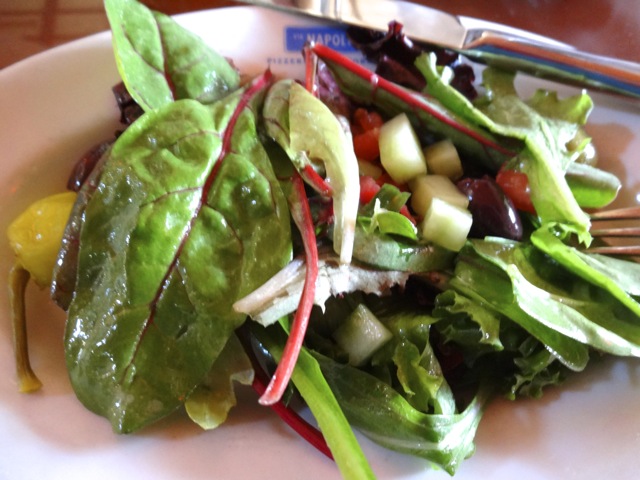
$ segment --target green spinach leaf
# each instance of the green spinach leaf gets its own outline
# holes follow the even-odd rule
[[[65,342],[68,368],[76,394],[88,408],[108,418],[117,432],[131,432],[175,410],[204,378],[233,331],[246,317],[233,311],[232,303],[266,281],[291,258],[290,222],[286,202],[257,134],[255,114],[270,83],[270,74],[265,74],[239,91],[208,107],[194,100],[180,100],[146,113],[119,137],[102,172],[99,185],[86,206],[80,238],[77,285],[68,313]]]
[[[239,84],[239,74],[229,62],[211,49],[196,35],[182,27],[170,17],[150,9],[135,0],[105,0],[105,8],[111,26],[116,63],[121,76],[129,92],[137,103],[146,111],[150,110],[179,99],[195,99],[203,103],[210,103],[226,95],[237,88]]]

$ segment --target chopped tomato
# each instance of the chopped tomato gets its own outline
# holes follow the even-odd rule
[[[375,196],[381,187],[372,176],[360,176],[360,204],[364,205],[370,202]]]
[[[366,162],[373,162],[380,156],[379,141],[378,143],[380,129],[376,127],[372,129],[366,130],[361,133],[353,135],[353,143],[354,151],[358,160]]]
[[[530,193],[530,188],[527,175],[522,172],[501,168],[496,177],[496,182],[501,188],[505,194],[513,203],[516,209],[535,214],[535,208],[531,200]]]
[[[353,115],[353,124],[358,127],[359,131],[365,131],[381,127],[384,122],[380,114],[374,111],[370,111],[366,109],[362,108],[357,108]]]
[[[385,171],[381,176],[376,179],[377,183],[381,186],[384,184],[390,184],[396,186],[399,190],[404,191],[408,191],[408,188],[406,184],[399,184],[393,180],[389,174]]]
[[[374,162],[379,156],[379,145],[378,141],[380,128],[384,122],[381,116],[377,112],[368,110],[364,108],[357,108],[354,113],[351,126],[353,135],[353,143],[356,156],[359,160],[367,162]]]

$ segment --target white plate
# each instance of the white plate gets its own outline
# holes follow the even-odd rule
[[[42,479],[248,479],[262,477],[284,479],[339,479],[335,465],[301,440],[268,409],[257,406],[255,394],[246,388],[240,390],[240,406],[233,410],[229,421],[217,431],[203,432],[180,413],[135,435],[116,436],[106,421],[85,410],[75,398],[65,372],[62,341],[63,317],[42,292],[32,287],[29,292],[30,342],[33,366],[44,383],[43,391],[29,396],[17,393],[12,355],[7,293],[3,286],[0,301],[0,479]],[[477,434],[477,453],[460,468],[455,479],[572,479],[635,479],[640,468],[640,370],[638,361],[596,361],[587,372],[546,393],[539,401],[495,402],[488,410]],[[108,34],[99,34],[47,52],[0,71],[0,227],[3,233],[9,221],[31,201],[63,188],[71,163],[90,145],[111,135],[117,125],[117,112],[109,89],[118,79]],[[297,40],[287,27],[318,25],[278,13],[244,7],[195,13],[179,17],[181,22],[204,37],[220,52],[233,57],[242,70],[262,70],[269,64],[276,73],[299,72],[298,53],[285,51],[286,39]],[[609,169],[624,178],[626,193],[620,203],[639,203],[640,183],[637,166],[640,138],[637,104],[595,95],[597,105],[590,130]],[[389,452],[360,437],[376,474],[381,479],[419,479],[429,467],[424,461]],[[11,256],[2,240],[0,284],[5,285]],[[446,473],[429,471],[429,479],[446,479]],[[340,37],[328,35],[327,39],[341,43]]]

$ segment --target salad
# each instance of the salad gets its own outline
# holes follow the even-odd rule
[[[344,420],[387,446],[420,455],[452,472],[473,449],[473,436],[484,405],[493,395],[539,394],[544,385],[556,383],[570,370],[581,370],[594,352],[637,356],[634,326],[637,319],[637,265],[589,255],[560,240],[589,243],[588,218],[579,206],[599,207],[611,200],[618,188],[615,179],[575,159],[589,146],[587,138],[571,151],[562,147],[575,138],[591,106],[587,95],[561,101],[545,93],[526,104],[515,97],[507,72],[488,71],[482,81],[490,94],[471,101],[449,87],[448,70],[437,67],[434,55],[422,54],[416,63],[426,79],[430,98],[385,82],[317,44],[306,50],[311,59],[321,59],[320,77],[327,72],[363,120],[345,131],[316,97],[296,83],[263,75],[243,82],[229,63],[209,51],[165,17],[153,14],[131,1],[106,3],[114,25],[129,20],[124,31],[115,30],[117,56],[127,89],[146,113],[127,128],[81,184],[80,193],[44,202],[54,212],[44,216],[62,229],[73,207],[53,281],[56,298],[70,312],[67,334],[68,367],[79,398],[90,408],[110,419],[116,431],[131,432],[185,404],[192,418],[208,427],[221,408],[207,395],[222,377],[227,380],[249,370],[244,352],[260,351],[263,363],[297,364],[271,392],[287,386],[288,374],[314,414],[345,478],[370,475]],[[389,139],[408,131],[421,136],[421,145],[451,140],[464,161],[477,160],[472,168],[529,180],[535,214],[521,215],[520,236],[506,240],[504,232],[465,238],[463,247],[425,241],[425,212],[413,203],[424,172],[402,180],[395,168],[348,147],[393,126],[397,117],[400,126]],[[134,61],[147,45],[144,24],[162,24],[168,65],[177,73],[157,83],[158,73]],[[44,286],[53,267],[26,251],[18,254],[19,264]],[[604,189],[572,188],[564,172],[579,165]],[[292,356],[287,334],[299,339],[305,311],[311,310],[305,348]],[[301,305],[297,289],[317,288]],[[207,58],[203,71],[191,67],[198,58]],[[126,39],[141,39],[131,55]],[[468,197],[479,187],[465,179]],[[309,297],[325,307],[325,313],[310,306]],[[516,111],[521,124],[503,120]],[[293,289],[281,292],[283,274]],[[301,177],[315,193],[302,189]],[[580,199],[576,192],[595,192]],[[361,338],[373,328],[373,338]]]

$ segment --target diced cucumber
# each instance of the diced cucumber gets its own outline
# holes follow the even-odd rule
[[[336,342],[348,355],[350,364],[354,366],[361,366],[369,359],[374,352],[392,338],[392,334],[368,308],[363,304],[359,304],[355,309],[333,333],[333,337]]]
[[[380,158],[383,167],[396,183],[403,184],[415,177],[427,173],[427,167],[419,140],[406,114],[402,113],[382,125],[379,136]]]
[[[444,175],[454,181],[462,177],[463,173],[462,164],[457,150],[451,139],[446,139],[437,142],[424,148],[423,152],[427,166],[427,169],[430,174]]]
[[[464,246],[472,224],[472,214],[467,210],[451,204],[439,198],[434,198],[421,223],[420,227],[422,238],[449,250],[458,251]]]
[[[420,216],[424,216],[429,209],[434,198],[438,198],[463,209],[467,209],[469,200],[448,177],[441,175],[421,175],[409,181],[409,187],[412,193],[410,201],[412,209]]]

